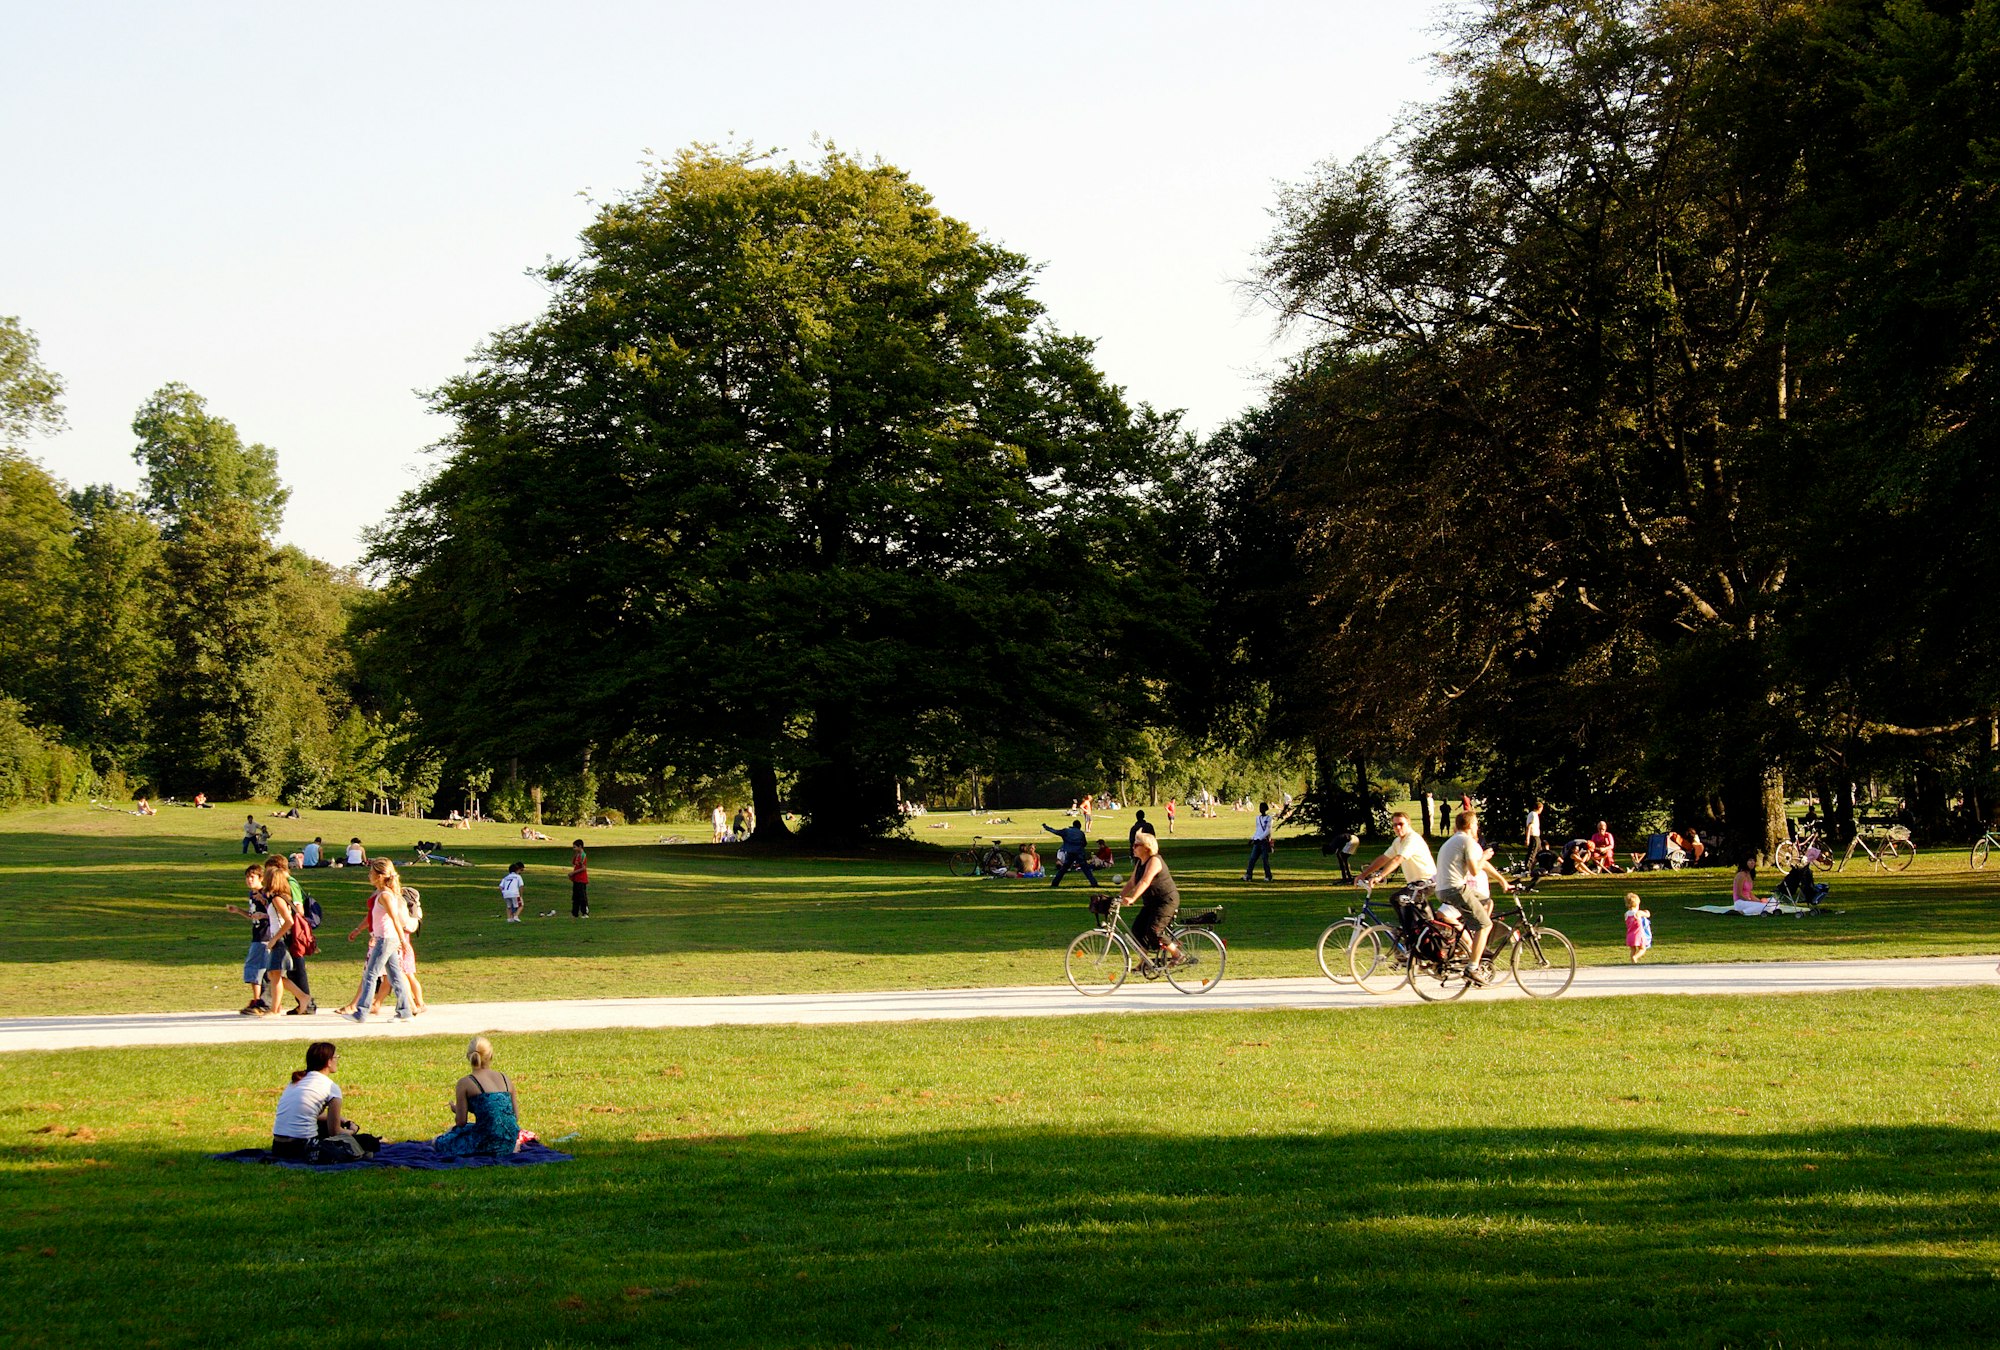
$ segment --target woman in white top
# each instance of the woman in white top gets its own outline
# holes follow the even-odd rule
[[[342,1118],[342,1091],[330,1074],[337,1065],[337,1049],[331,1042],[316,1042],[307,1049],[305,1071],[295,1071],[290,1084],[281,1095],[274,1120],[271,1153],[278,1158],[309,1160],[319,1138],[353,1131],[353,1125]]]
[[[358,838],[352,838],[346,849],[344,861],[347,867],[366,866],[369,861],[361,842]]]

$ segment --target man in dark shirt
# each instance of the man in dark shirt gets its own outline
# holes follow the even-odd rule
[[[1082,870],[1089,884],[1096,885],[1095,873],[1089,856],[1087,840],[1079,819],[1075,819],[1068,828],[1059,830],[1044,824],[1042,829],[1055,835],[1062,841],[1057,854],[1057,869],[1051,882],[1051,887],[1058,886],[1068,871],[1077,868]]]
[[[1131,845],[1138,835],[1142,833],[1153,835],[1157,833],[1153,825],[1148,821],[1144,810],[1140,809],[1135,812],[1135,819],[1128,833],[1128,854],[1131,850]]]

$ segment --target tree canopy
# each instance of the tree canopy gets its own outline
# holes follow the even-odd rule
[[[1004,765],[1097,744],[1148,710],[1174,657],[1190,590],[1160,547],[1150,506],[1176,444],[1170,422],[1129,408],[1092,364],[1090,343],[1054,331],[1029,293],[1030,265],[940,211],[902,171],[831,152],[811,166],[696,148],[659,167],[638,190],[601,210],[576,258],[545,269],[552,302],[539,320],[498,334],[435,401],[455,422],[443,465],[376,539],[372,558],[391,578],[373,660],[393,668],[428,727],[488,762],[583,763],[591,753],[702,770],[748,765],[763,828],[778,822],[778,774],[795,778],[791,798],[829,838],[865,833],[892,819],[896,779],[924,756]]]

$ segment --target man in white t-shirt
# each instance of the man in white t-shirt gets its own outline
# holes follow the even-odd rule
[[[1273,880],[1270,863],[1272,846],[1273,824],[1268,802],[1260,802],[1250,845],[1250,853],[1243,880],[1250,881],[1254,870],[1261,859],[1266,881]]]
[[[1379,875],[1385,875],[1400,865],[1406,883],[1427,882],[1434,878],[1436,869],[1430,848],[1419,832],[1411,827],[1408,816],[1400,811],[1390,817],[1392,839],[1388,849],[1356,877],[1357,884],[1369,881]]]
[[[1541,818],[1545,803],[1538,798],[1527,812],[1525,820],[1525,845],[1530,867],[1534,866],[1535,859],[1541,849],[1542,830]]]
[[[1454,819],[1455,831],[1440,848],[1436,860],[1436,898],[1439,904],[1451,904],[1460,911],[1472,940],[1469,977],[1476,983],[1485,984],[1479,965],[1491,932],[1492,913],[1483,876],[1498,880],[1503,891],[1512,891],[1506,879],[1490,866],[1486,851],[1477,838],[1477,812],[1461,810]]]

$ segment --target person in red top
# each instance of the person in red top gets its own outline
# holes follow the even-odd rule
[[[1598,821],[1596,831],[1589,838],[1592,860],[1598,867],[1605,871],[1618,871],[1614,853],[1615,838],[1609,831],[1606,821]]]
[[[572,882],[572,918],[589,917],[589,911],[587,891],[588,878],[587,863],[583,839],[579,838],[573,841],[573,854],[569,877]]]

